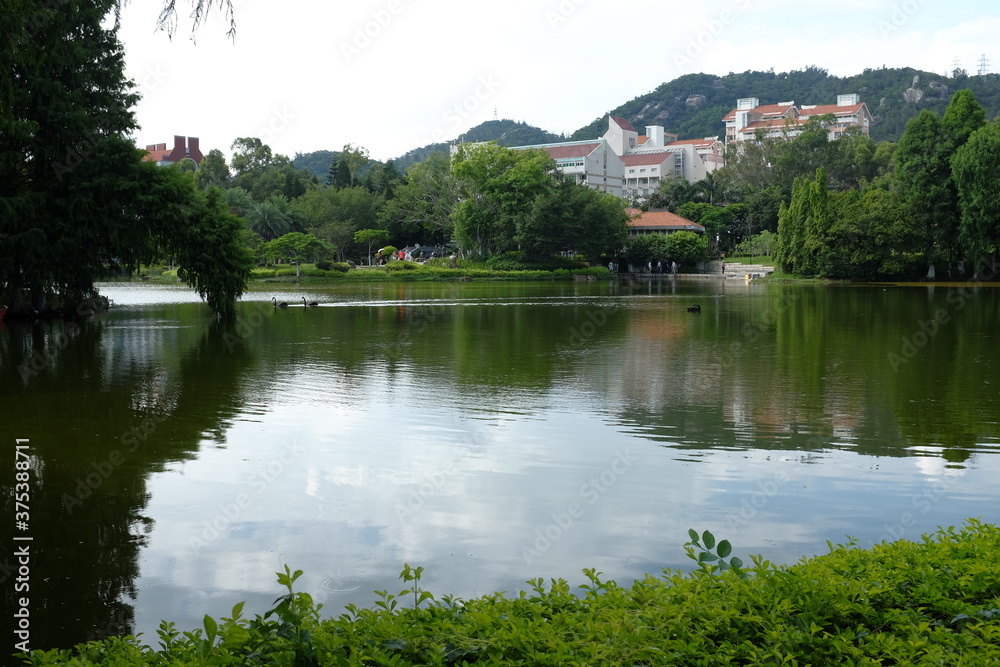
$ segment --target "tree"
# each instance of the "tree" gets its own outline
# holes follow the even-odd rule
[[[391,236],[398,239],[404,235],[418,236],[432,243],[450,241],[454,232],[453,212],[460,198],[460,182],[451,172],[450,159],[446,154],[434,153],[422,162],[411,165],[407,170],[405,182],[395,189],[394,197],[388,200],[379,217],[380,224],[390,231]]]
[[[957,195],[951,175],[951,148],[943,125],[935,112],[924,109],[919,115],[909,121],[894,154],[895,164],[894,177],[913,221],[920,230],[923,241],[922,247],[928,267],[927,277],[934,278],[936,273],[935,264],[942,259],[950,259],[957,234]]]
[[[649,206],[659,208],[664,207],[673,212],[678,212],[681,206],[687,203],[701,200],[704,192],[683,177],[671,176],[661,180],[656,194],[662,197],[655,200],[651,197]]]
[[[708,239],[703,235],[688,231],[679,231],[667,235],[664,248],[668,259],[672,261],[676,261],[679,266],[694,264],[704,261],[708,256]]]
[[[247,228],[266,241],[274,240],[292,231],[293,227],[293,220],[287,200],[279,196],[274,196],[262,202],[254,204],[246,216]]]
[[[385,164],[377,163],[368,170],[365,181],[365,185],[371,192],[383,195],[388,199],[392,199],[396,188],[405,182],[405,177],[397,169],[393,160],[389,159]]]
[[[347,162],[340,159],[339,153],[331,161],[328,171],[326,181],[327,186],[338,188],[345,188],[351,186],[351,176]]]
[[[649,262],[666,260],[669,255],[666,235],[658,233],[642,234],[628,239],[628,243],[625,252],[626,261],[632,266],[644,267]]]
[[[942,126],[952,143],[953,151],[965,144],[973,132],[986,125],[986,115],[984,107],[978,102],[971,90],[965,89],[955,93],[945,111],[942,121]]]
[[[361,170],[368,165],[370,160],[367,150],[361,147],[355,148],[350,144],[346,144],[343,148],[337,162],[344,165],[349,175],[349,187],[353,187],[358,183]]]
[[[211,187],[227,188],[231,178],[230,170],[220,149],[213,149],[203,158],[195,177],[196,184],[199,188],[204,189]]]
[[[460,145],[452,163],[452,172],[463,184],[464,191],[462,199],[456,206],[455,217],[456,235],[461,246],[478,254],[497,254],[514,249],[518,226],[529,215],[536,198],[555,187],[556,163],[542,150],[512,150],[491,142],[477,145]]]
[[[913,250],[919,247],[919,232],[909,223],[907,206],[898,193],[874,187],[863,194],[857,189],[831,195],[832,224],[825,234],[825,242],[816,261],[816,275],[828,278],[867,281],[905,277],[911,270],[914,255]]]
[[[570,178],[561,178],[553,189],[537,197],[531,210],[518,224],[516,238],[519,247],[529,259],[547,259],[559,251],[572,250],[591,259],[597,259],[603,254],[619,251],[624,245],[628,235],[626,204],[622,199],[576,183]]]
[[[127,137],[136,128],[131,108],[138,99],[124,73],[124,54],[114,29],[103,26],[104,18],[114,5],[110,0],[66,0],[57,10],[34,3],[10,1],[3,6],[5,38],[0,46],[4,67],[0,69],[0,240],[0,283],[5,285],[11,315],[53,310],[72,311],[82,301],[97,295],[94,281],[153,259],[164,249],[179,257],[193,285],[217,312],[229,315],[247,280],[249,263],[238,245],[239,223],[221,207],[219,193],[198,194],[189,175],[141,161],[141,154]]]
[[[258,137],[242,137],[235,140],[230,147],[233,152],[231,165],[237,179],[245,175],[261,172],[272,163],[274,156],[270,147],[262,142]]]
[[[965,144],[957,150],[952,160],[953,177],[957,188],[961,214],[959,226],[960,241],[974,263],[976,275],[980,275],[985,262],[990,261],[992,274],[996,276],[996,256],[1000,249],[1000,200],[995,176],[1000,168],[1000,124],[996,120],[972,133]]]
[[[310,260],[315,261],[323,259],[336,250],[330,244],[311,235],[298,232],[291,232],[269,242],[261,248],[261,253],[273,262],[283,258],[296,264],[296,278],[300,277],[300,265],[302,261]]]
[[[380,245],[389,241],[389,234],[387,230],[367,229],[356,231],[353,238],[354,242],[361,245],[367,245],[367,253],[370,265],[372,261],[372,248],[376,245]]]

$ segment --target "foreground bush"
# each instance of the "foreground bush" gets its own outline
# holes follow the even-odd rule
[[[419,587],[422,568],[405,567],[401,576],[409,587],[396,596],[382,591],[374,609],[349,608],[338,619],[321,620],[319,608],[307,594],[292,591],[299,572],[278,572],[278,581],[288,589],[275,608],[251,621],[241,617],[242,603],[221,624],[206,616],[203,629],[179,634],[169,622],[161,625],[159,650],[150,649],[132,637],[80,645],[73,651],[35,652],[30,658],[33,665],[458,665],[1000,665],[1000,529],[971,519],[963,529],[945,528],[917,543],[901,541],[860,549],[853,543],[830,546],[830,553],[788,566],[775,566],[757,557],[749,567],[730,555],[729,543],[694,533],[687,549],[700,567],[690,574],[666,570],[623,587],[586,569],[587,582],[576,595],[564,580],[530,581],[531,590],[512,597],[496,594],[465,601],[446,596],[439,600]]]

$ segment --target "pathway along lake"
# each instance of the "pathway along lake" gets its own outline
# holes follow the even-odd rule
[[[348,286],[257,286],[239,306],[239,323],[221,326],[188,289],[136,283],[102,285],[116,306],[80,329],[55,322],[0,325],[0,380],[9,465],[3,466],[4,609],[15,605],[14,534],[31,537],[30,604],[32,648],[64,647],[111,633],[138,632],[154,647],[160,619],[174,620],[182,630],[201,626],[202,615],[225,616],[243,599],[248,615],[265,612],[281,592],[273,573],[287,564],[306,573],[298,583],[336,616],[347,602],[370,607],[377,589],[400,590],[403,563],[425,566],[423,585],[434,593],[464,597],[522,589],[530,577],[564,577],[574,586],[586,582],[580,570],[591,566],[622,583],[663,567],[688,568],[682,547],[691,526],[732,540],[735,555],[762,554],[773,561],[792,562],[853,536],[862,547],[884,539],[916,539],[940,525],[959,525],[969,516],[998,521],[1000,467],[1000,288],[976,285],[835,286],[666,281],[661,282],[372,284]],[[30,440],[30,525],[14,530],[15,440]],[[290,302],[288,309],[272,308],[271,296]]]

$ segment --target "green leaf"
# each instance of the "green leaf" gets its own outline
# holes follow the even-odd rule
[[[705,548],[711,550],[715,545],[715,539],[714,535],[710,532],[706,530],[703,534],[702,537]]]
[[[737,569],[742,568],[744,564],[742,560],[738,557],[734,557],[729,560],[731,568]]]
[[[727,540],[723,540],[719,542],[717,550],[718,555],[722,558],[728,557],[732,551],[731,543]]]
[[[217,635],[218,631],[218,626],[216,621],[210,616],[206,614],[203,621],[208,641],[212,642]]]
[[[711,562],[718,560],[718,556],[709,552],[703,552],[699,555],[698,560],[700,563]]]
[[[699,537],[697,532],[693,529],[689,529],[688,533],[690,538],[691,542],[697,545],[699,544]]]

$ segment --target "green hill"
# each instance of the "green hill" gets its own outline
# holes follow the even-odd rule
[[[504,119],[487,121],[474,127],[454,139],[464,142],[476,142],[495,141],[505,146],[516,146],[555,142],[563,139],[559,136],[522,122]],[[412,150],[394,160],[398,169],[403,170],[411,164],[423,161],[433,153],[438,152],[448,153],[452,141],[432,144]]]
[[[877,140],[897,141],[905,128],[906,122],[927,107],[942,115],[953,93],[964,88],[970,88],[991,118],[1000,115],[1000,75],[969,76],[960,71],[948,76],[906,68],[898,69],[867,69],[861,74],[849,77],[830,76],[825,69],[810,67],[804,70],[780,73],[748,71],[720,76],[701,73],[686,75],[660,85],[657,89],[623,104],[612,111],[613,115],[624,117],[641,132],[646,125],[661,125],[682,139],[722,135],[725,130],[720,118],[734,108],[738,97],[758,97],[762,105],[794,100],[797,104],[834,104],[838,94],[858,93],[873,115],[872,137]],[[602,135],[607,128],[607,117],[603,115],[572,134],[570,139],[581,140]],[[920,76],[916,88],[921,94],[919,101],[907,102],[903,94],[911,87],[915,76]]]

